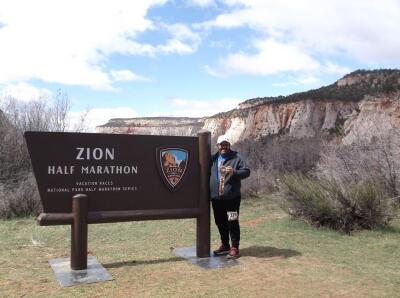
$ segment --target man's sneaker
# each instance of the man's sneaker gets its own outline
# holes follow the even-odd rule
[[[226,259],[236,259],[240,257],[239,253],[239,249],[235,247],[232,247],[226,257],[228,258]]]
[[[230,251],[230,246],[229,246],[222,244],[221,245],[218,249],[213,251],[214,255],[219,256],[228,254]]]

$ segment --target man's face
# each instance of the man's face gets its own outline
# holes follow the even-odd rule
[[[224,141],[224,142],[221,143],[217,145],[219,153],[221,154],[225,154],[229,152],[230,148],[230,143]]]

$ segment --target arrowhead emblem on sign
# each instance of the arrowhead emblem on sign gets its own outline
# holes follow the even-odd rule
[[[172,191],[174,191],[183,178],[186,171],[188,160],[189,154],[187,150],[180,148],[165,148],[163,149],[158,149],[158,155],[157,153],[159,168],[164,182],[168,188]]]

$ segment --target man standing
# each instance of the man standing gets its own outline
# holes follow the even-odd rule
[[[214,251],[214,255],[227,255],[227,258],[239,258],[239,252],[240,233],[239,218],[239,211],[241,199],[241,180],[247,178],[250,174],[250,170],[246,165],[244,161],[238,153],[230,149],[230,140],[224,135],[218,136],[217,144],[218,152],[212,156],[212,160],[210,180],[210,195],[214,214],[215,222],[218,228],[221,240],[221,245],[218,249]]]

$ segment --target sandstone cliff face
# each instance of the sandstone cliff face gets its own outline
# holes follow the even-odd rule
[[[318,101],[308,100],[292,103],[271,103],[257,106],[249,109],[247,116],[243,117],[223,118],[207,118],[203,127],[216,135],[225,134],[229,136],[233,142],[248,139],[257,139],[265,135],[287,134],[296,138],[311,137],[320,132],[343,133],[343,142],[350,143],[359,137],[369,138],[377,133],[382,129],[394,127],[400,128],[400,92],[386,97],[370,97],[357,102],[343,102],[324,100]]]
[[[334,130],[341,119],[351,114],[357,107],[357,103],[352,102],[348,103],[325,101],[319,101],[305,100],[305,101],[286,103],[270,103],[257,106],[249,109],[246,116],[239,117],[235,117],[228,119],[208,118],[205,122],[204,128],[215,134],[225,133],[235,142],[241,139],[256,139],[266,135],[285,134],[298,138],[313,136],[320,131],[325,131]]]
[[[343,143],[350,143],[357,139],[357,138],[368,139],[384,131],[387,131],[393,128],[400,129],[400,92],[393,93],[395,94],[377,97],[369,97],[358,103],[358,108],[349,115],[343,126],[344,132]]]
[[[107,124],[96,127],[96,132],[105,133],[120,133],[131,134],[154,135],[164,135],[187,136],[195,135],[203,127],[204,123],[201,118],[192,118],[158,117],[152,117],[150,118],[142,118],[120,119],[111,119]]]
[[[97,132],[172,135],[195,135],[199,130],[204,129],[211,131],[213,138],[221,134],[226,134],[234,143],[240,140],[252,140],[269,135],[287,134],[296,138],[310,137],[321,132],[327,132],[340,134],[344,143],[351,143],[358,137],[369,138],[378,132],[371,128],[388,129],[393,126],[400,128],[400,89],[396,84],[400,84],[400,70],[399,73],[390,72],[389,83],[385,72],[357,72],[353,75],[349,75],[332,85],[308,92],[286,97],[280,97],[275,100],[270,98],[249,100],[239,105],[237,109],[205,118],[152,118],[112,119],[105,125],[97,128]]]

